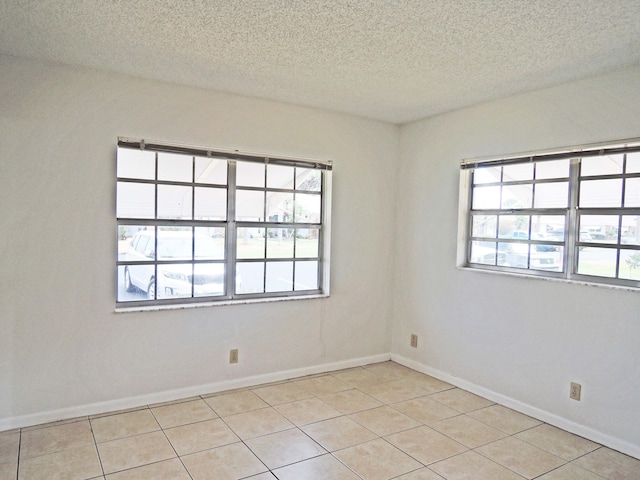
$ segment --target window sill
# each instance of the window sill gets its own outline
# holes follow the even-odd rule
[[[245,299],[229,300],[214,302],[209,302],[185,304],[178,304],[156,305],[128,307],[119,307],[115,308],[114,313],[125,313],[149,311],[176,310],[211,307],[263,303],[270,303],[288,301],[326,298],[331,295],[327,293],[326,294],[302,295],[297,296],[283,297],[255,298]]]
[[[505,272],[464,266],[459,266],[455,268],[460,271],[466,271],[494,275],[536,280],[584,286],[595,287],[633,292],[640,292],[640,288],[623,285],[618,285],[580,280],[542,276],[538,275],[531,275],[524,273]]]

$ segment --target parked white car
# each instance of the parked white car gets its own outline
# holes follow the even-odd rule
[[[200,259],[212,259],[221,258],[220,248],[213,239],[205,235],[195,235],[195,253],[193,250],[193,239],[191,231],[177,230],[159,230],[157,241],[157,257],[155,251],[156,242],[153,230],[142,230],[134,235],[130,248],[125,257],[126,261],[184,261],[183,263],[157,264],[157,280],[156,276],[156,267],[152,264],[130,264],[125,267],[124,274],[125,289],[130,292],[138,289],[146,293],[149,299],[157,298],[161,299],[177,297],[205,296],[220,295],[224,293],[224,263],[204,263],[195,265],[195,276],[191,258]]]

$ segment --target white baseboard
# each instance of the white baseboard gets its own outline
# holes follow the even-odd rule
[[[601,432],[522,402],[492,391],[467,381],[399,355],[391,354],[391,360],[412,369],[429,375],[504,406],[595,442],[620,452],[640,459],[640,446]]]
[[[306,367],[258,375],[213,383],[125,398],[65,408],[0,419],[0,432],[8,430],[36,425],[51,422],[139,407],[186,398],[240,388],[248,387],[310,375],[366,365],[372,363],[383,362],[391,359],[391,354],[387,353]]]

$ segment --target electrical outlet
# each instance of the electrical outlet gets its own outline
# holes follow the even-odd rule
[[[418,337],[416,334],[412,334],[411,336],[410,343],[411,347],[417,348],[418,344]]]
[[[580,401],[581,397],[581,385],[577,383],[571,382],[570,385],[570,398],[576,400],[576,401]]]
[[[234,363],[238,363],[238,349],[232,349],[231,351],[230,349],[229,363],[233,364]]]

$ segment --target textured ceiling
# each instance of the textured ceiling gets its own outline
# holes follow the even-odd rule
[[[0,0],[0,53],[87,66],[149,78],[323,108],[396,123],[402,123],[485,101],[640,64],[640,0],[208,0]]]

